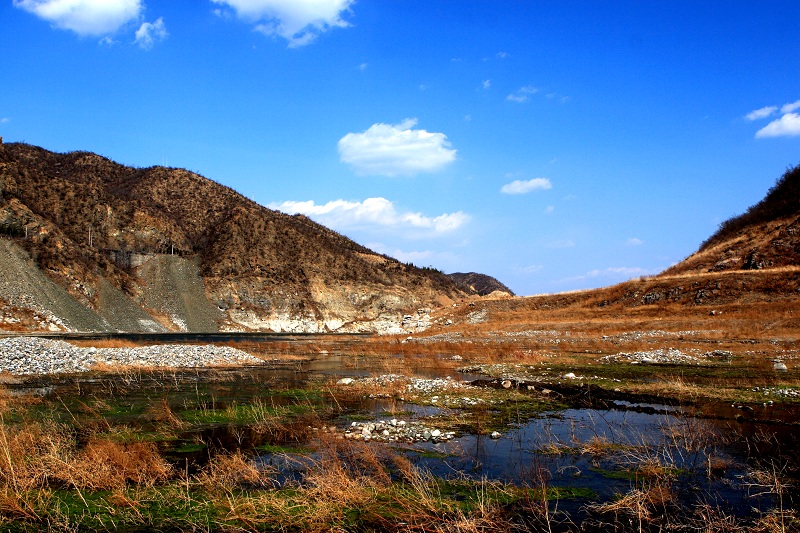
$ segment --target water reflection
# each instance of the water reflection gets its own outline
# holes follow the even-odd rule
[[[473,479],[489,479],[530,486],[553,485],[588,489],[604,500],[625,492],[651,475],[670,475],[679,494],[699,494],[724,500],[727,507],[748,509],[761,504],[749,494],[744,475],[746,466],[767,457],[790,461],[789,475],[797,477],[795,458],[799,450],[796,409],[778,405],[754,413],[760,417],[737,422],[736,415],[742,411],[734,405],[699,405],[677,406],[633,403],[622,398],[610,402],[610,409],[573,408],[543,414],[534,418],[520,417],[502,431],[502,438],[493,439],[487,434],[463,434],[451,441],[396,445],[398,451],[408,455],[416,465],[442,477],[466,476]],[[379,374],[370,358],[321,353],[304,360],[258,367],[75,375],[28,378],[6,385],[13,393],[43,396],[70,407],[73,400],[110,399],[132,406],[166,403],[176,411],[189,404],[199,409],[218,409],[260,401],[270,405],[286,405],[299,400],[279,393],[288,389],[304,390],[310,383],[328,384],[341,377],[360,377]],[[401,416],[408,420],[426,420],[456,412],[451,409],[413,404],[390,398],[354,398],[343,404],[326,396],[322,401],[339,415],[325,422],[343,430],[356,415],[374,419]],[[221,450],[252,449],[279,438],[229,423],[209,425],[178,436],[189,451],[192,443],[201,442],[209,448],[172,454],[198,463],[209,457],[211,446]],[[478,377],[461,374],[445,365],[424,366],[422,358],[412,368],[416,376],[470,381]],[[294,480],[304,461],[274,453],[262,453],[259,462],[279,470],[284,467],[295,473],[283,473]],[[119,413],[113,415],[145,432],[150,429],[140,418],[142,410],[132,408],[129,414]],[[642,472],[642,464],[652,467],[649,474]]]

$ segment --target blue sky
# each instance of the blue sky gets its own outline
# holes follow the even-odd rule
[[[0,133],[7,142],[26,142],[56,151],[89,150],[134,167],[166,164],[195,171],[272,208],[303,213],[381,253],[448,272],[475,271],[493,275],[522,295],[603,286],[658,272],[692,254],[722,221],[760,200],[786,168],[800,162],[800,1],[646,1],[216,0],[0,0]]]

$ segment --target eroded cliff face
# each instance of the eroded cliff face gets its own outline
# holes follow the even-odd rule
[[[432,294],[422,295],[406,290],[366,284],[351,284],[331,286],[314,283],[305,298],[298,293],[271,286],[263,281],[250,280],[245,283],[228,282],[220,283],[209,282],[209,296],[212,302],[217,302],[224,315],[221,325],[222,330],[239,331],[245,330],[287,332],[345,332],[349,333],[368,332],[394,334],[419,331],[427,328],[425,310],[432,306],[448,305],[453,301],[446,296]],[[408,316],[421,318],[412,322]]]
[[[158,254],[142,257],[141,264],[131,271],[133,291],[125,294],[100,275],[82,282],[81,293],[94,294],[93,305],[85,305],[41,271],[25,250],[9,239],[0,238],[0,269],[6,274],[0,281],[0,330],[93,331],[163,332],[168,331],[204,332],[229,331],[253,331],[325,333],[330,332],[364,332],[390,334],[417,332],[428,328],[427,312],[419,295],[400,289],[389,293],[381,286],[353,285],[329,287],[317,283],[307,295],[275,287],[266,280],[251,279],[244,281],[213,279],[209,283],[202,277],[197,259]],[[449,304],[451,299],[439,297],[438,304]]]
[[[89,314],[80,319],[51,308],[52,316],[64,318],[62,328],[88,330],[157,331],[163,329],[177,331],[371,331],[399,333],[425,327],[425,314],[417,311],[446,304],[466,295],[441,272],[416,267],[376,253],[302,216],[291,216],[262,207],[230,189],[186,170],[155,167],[140,169],[125,167],[100,156],[83,152],[60,154],[22,144],[0,145],[0,237],[29,258],[27,266],[49,279]]]

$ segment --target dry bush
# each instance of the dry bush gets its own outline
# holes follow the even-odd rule
[[[94,439],[89,442],[86,447],[78,452],[71,460],[65,461],[61,470],[53,473],[54,477],[79,489],[91,489],[95,490],[121,488],[129,482],[142,486],[151,486],[169,479],[174,473],[173,469],[162,457],[153,443],[122,443],[101,439]]]
[[[279,523],[288,530],[317,531],[336,531],[336,524],[345,523],[347,510],[358,509],[360,513],[369,513],[378,500],[380,494],[390,488],[391,480],[383,465],[384,448],[336,439],[325,436],[316,441],[317,456],[313,458],[305,457],[297,460],[299,469],[305,473],[298,487],[289,495],[272,491],[261,491],[247,495],[235,494],[229,490],[214,502],[217,506],[227,510],[229,518],[236,518],[258,530],[257,524],[266,522]],[[265,475],[239,456],[234,455],[216,460],[199,476],[200,483],[213,488],[225,488],[234,483],[265,483]]]
[[[580,445],[580,453],[592,456],[593,457],[600,457],[605,456],[619,449],[621,445],[611,442],[606,436],[595,436]]]
[[[785,510],[781,511],[775,510],[760,517],[753,525],[748,528],[748,531],[752,533],[795,533],[800,532],[800,515],[797,511],[793,510]]]
[[[693,529],[704,533],[741,533],[744,529],[737,519],[719,508],[706,504],[700,504],[694,510],[694,516],[688,521],[694,526]]]
[[[164,422],[174,429],[181,429],[186,427],[187,423],[179,418],[173,411],[166,398],[162,398],[161,404],[155,403],[148,406],[147,415],[150,420],[157,422]]]
[[[18,490],[25,491],[44,486],[47,481],[74,452],[76,442],[66,426],[53,423],[43,424],[32,423],[21,426],[8,426],[4,422],[0,426],[0,485]]]
[[[214,456],[197,476],[197,481],[208,490],[220,490],[228,492],[238,487],[247,486],[269,487],[273,485],[269,476],[270,472],[262,467],[256,467],[254,463],[246,458],[240,451],[232,453]]]
[[[391,456],[384,446],[371,446],[366,443],[321,436],[315,444],[318,458],[312,463],[305,480],[310,485],[310,495],[340,494],[342,502],[353,504],[365,497],[371,497],[363,492],[371,493],[381,487],[386,488],[392,481],[384,465]]]
[[[31,394],[14,394],[4,385],[16,383],[18,379],[3,372],[0,376],[0,416],[12,413],[24,413],[30,406],[42,404],[45,400],[44,397]]]
[[[0,514],[5,516],[35,518],[40,499],[47,496],[45,489],[49,481],[74,451],[75,443],[74,439],[65,426],[53,423],[45,424],[30,423],[24,426],[7,426],[0,416]]]
[[[598,504],[591,504],[587,508],[602,515],[613,514],[615,523],[620,522],[622,517],[626,518],[641,531],[659,517],[664,515],[675,497],[668,483],[657,481],[631,490],[625,494],[620,496],[616,501]]]
[[[700,452],[712,452],[721,446],[728,444],[737,438],[735,435],[724,435],[713,426],[709,421],[695,418],[682,418],[661,425],[660,430],[667,442],[662,448],[670,450],[680,450],[691,453]]]

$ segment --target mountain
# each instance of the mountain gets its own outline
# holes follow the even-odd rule
[[[418,310],[447,304],[466,295],[450,278],[433,269],[421,269],[374,252],[300,215],[291,216],[260,206],[227,187],[184,169],[159,167],[131,168],[89,152],[56,153],[22,143],[0,144],[0,264],[5,272],[37,268],[59,293],[60,302],[71,297],[95,318],[64,316],[66,307],[52,308],[52,299],[43,294],[34,297],[14,280],[0,286],[0,302],[6,311],[48,318],[50,328],[144,331],[173,330],[374,331],[397,330],[402,317]]]
[[[565,331],[563,349],[575,331],[595,328],[598,346],[609,343],[604,349],[615,349],[620,337],[614,331],[629,331],[630,338],[647,345],[674,334],[679,342],[697,335],[703,344],[721,339],[725,342],[755,344],[754,336],[767,335],[770,343],[786,342],[796,344],[800,323],[797,312],[800,307],[800,165],[786,171],[761,201],[751,207],[743,214],[723,222],[715,233],[702,243],[697,252],[658,275],[638,277],[609,287],[534,296],[466,302],[437,312],[433,323],[447,331],[467,327],[473,336],[496,335],[500,331],[542,334],[548,329]]]
[[[727,220],[720,225],[718,231],[702,243],[698,251],[682,262],[665,271],[664,276],[694,272],[710,272],[744,270],[800,266],[800,165],[787,170],[761,201],[751,207],[743,214]]]
[[[513,291],[493,277],[483,274],[471,272],[469,273],[456,273],[448,274],[448,277],[452,279],[460,289],[469,294],[486,296],[494,292],[501,292],[506,293],[511,296],[514,296]]]

